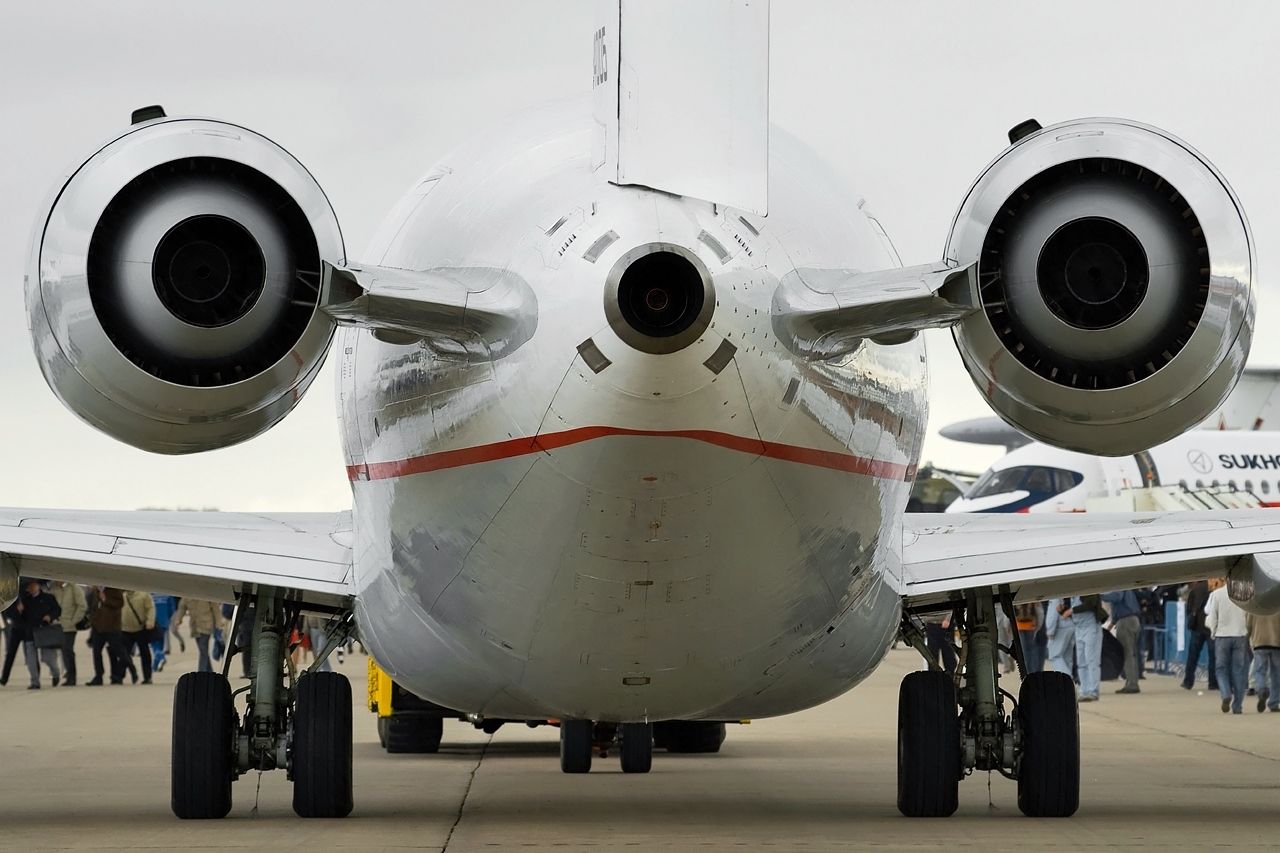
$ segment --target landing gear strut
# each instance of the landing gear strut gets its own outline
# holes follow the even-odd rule
[[[251,770],[285,769],[294,784],[293,808],[301,817],[345,817],[352,810],[352,716],[350,684],[342,674],[316,671],[326,655],[322,652],[310,669],[297,678],[290,659],[287,639],[300,618],[300,606],[274,587],[245,588],[241,594],[235,623],[229,631],[232,641],[220,673],[188,673],[180,678],[175,693],[173,728],[171,806],[179,818],[222,818],[230,812],[232,781]],[[254,603],[249,686],[232,693],[227,675],[233,655],[246,652],[234,643],[248,604]],[[354,624],[350,612],[344,612],[330,622],[328,649],[344,640]],[[236,714],[233,697],[246,692],[244,715]]]
[[[1079,748],[1078,715],[1074,685],[1068,674],[1050,672],[1026,674],[1017,701],[999,685],[999,650],[996,616],[997,604],[1011,612],[1012,597],[1005,587],[996,593],[986,588],[966,591],[964,605],[957,608],[953,621],[961,631],[960,663],[954,679],[931,662],[930,671],[911,673],[904,679],[900,692],[898,748],[898,807],[907,816],[949,816],[958,807],[958,780],[975,770],[997,772],[1018,782],[1018,802],[1021,812],[1032,817],[1071,816],[1079,805]],[[1025,674],[1025,665],[1016,639],[1007,650]],[[902,634],[912,642],[920,633],[905,615]]]

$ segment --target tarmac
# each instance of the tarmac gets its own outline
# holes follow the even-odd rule
[[[173,656],[152,685],[60,688],[28,692],[21,658],[0,698],[0,850],[345,850],[550,851],[931,850],[1275,850],[1280,833],[1280,713],[1257,713],[1251,698],[1243,715],[1222,715],[1216,694],[1183,691],[1174,677],[1148,674],[1138,696],[1115,696],[1105,682],[1102,701],[1082,706],[1083,782],[1081,807],[1073,819],[1029,821],[1016,810],[1016,784],[997,776],[974,775],[961,784],[960,810],[950,819],[907,820],[895,808],[897,687],[902,675],[920,663],[913,650],[893,650],[873,678],[841,698],[806,713],[732,726],[720,755],[656,755],[651,774],[622,775],[615,756],[596,758],[591,774],[567,776],[557,770],[557,729],[508,725],[491,737],[461,722],[448,722],[440,755],[386,755],[378,745],[374,718],[363,707],[366,657],[355,653],[339,668],[352,679],[356,699],[355,812],[345,820],[305,821],[293,816],[290,784],[282,772],[248,775],[235,784],[233,814],[221,822],[179,822],[169,811],[169,746],[172,685],[194,662],[190,653]],[[92,669],[81,634],[80,671]]]

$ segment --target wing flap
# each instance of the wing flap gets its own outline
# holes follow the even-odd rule
[[[964,589],[1008,584],[1020,602],[1093,592],[1174,583],[1220,575],[1269,590],[1273,556],[1280,548],[1280,514],[1271,509],[1191,513],[1081,514],[1042,516],[908,514],[904,520],[903,563],[904,594],[910,607],[927,607],[955,599]]]
[[[211,512],[136,513],[51,510],[0,510],[0,553],[8,557],[8,565],[23,575],[229,601],[242,584],[271,584],[295,591],[304,601],[337,607],[352,595],[349,513],[290,515],[247,515]]]
[[[0,535],[0,550],[15,551],[19,548],[64,547],[77,551],[108,554],[116,543],[113,537],[87,533],[53,531],[36,528],[6,528]]]

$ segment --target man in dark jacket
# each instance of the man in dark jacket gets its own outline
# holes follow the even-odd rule
[[[1208,690],[1213,691],[1218,690],[1214,644],[1210,640],[1210,633],[1206,623],[1206,615],[1205,611],[1210,591],[1207,580],[1202,580],[1192,584],[1186,601],[1185,626],[1189,633],[1185,671],[1181,686],[1189,691],[1194,688],[1195,677],[1202,648],[1207,646],[1208,656],[1207,666],[1208,676]]]
[[[56,599],[45,590],[41,581],[29,579],[16,605],[24,647],[25,659],[30,678],[29,690],[40,690],[40,658],[52,672],[52,685],[57,688],[60,678],[59,658],[61,637],[58,646],[39,649],[36,644],[36,629],[42,627],[57,627],[61,609]]]
[[[133,669],[132,662],[126,654],[121,627],[124,598],[121,590],[108,587],[96,587],[90,594],[90,623],[92,630],[89,642],[93,651],[95,677],[85,686],[99,686],[103,684],[104,667],[102,661],[102,652],[105,646],[108,653],[110,665],[110,679],[112,684],[122,684],[126,667]]]

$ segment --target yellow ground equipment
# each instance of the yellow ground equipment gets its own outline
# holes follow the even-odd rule
[[[368,681],[367,703],[369,710],[377,715],[377,724],[380,743],[388,753],[433,753],[438,750],[442,735],[444,717],[459,717],[458,713],[434,704],[415,695],[396,684],[393,678],[370,657],[368,661]]]

